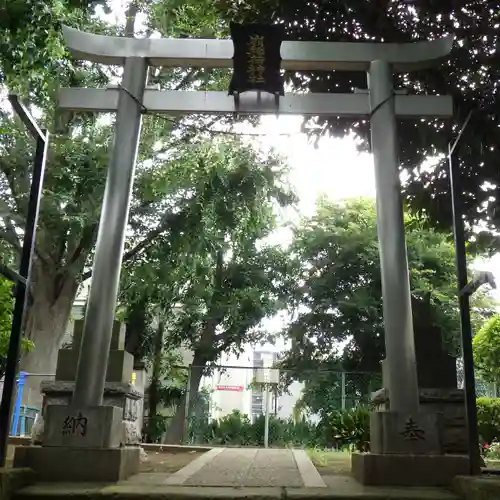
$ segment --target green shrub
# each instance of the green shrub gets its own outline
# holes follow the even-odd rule
[[[302,448],[311,447],[315,447],[319,445],[318,436],[318,427],[315,423],[308,422],[305,418],[295,421],[291,419],[284,421],[283,438],[287,446],[302,447]]]
[[[494,442],[490,444],[489,444],[487,449],[486,452],[486,458],[490,460],[500,460],[500,443],[498,442]]]
[[[264,446],[265,417],[261,415],[251,422],[247,415],[235,409],[233,412],[218,420],[211,421],[198,419],[190,419],[189,426],[189,442],[201,444],[218,444],[248,446]],[[271,415],[269,421],[269,446],[284,447],[293,446],[308,447],[317,445],[317,428],[315,424],[310,423],[305,420],[296,422],[291,419],[286,420]]]
[[[10,338],[14,300],[12,292],[13,288],[13,283],[6,279],[0,276],[0,378],[4,375],[6,364],[7,354]],[[21,346],[22,352],[30,352],[34,350],[34,345],[30,340],[23,337]]]
[[[495,382],[500,383],[500,315],[497,314],[491,317],[479,331],[473,340],[474,359],[476,368],[482,379],[488,382]]]
[[[148,442],[153,443],[160,443],[161,439],[165,432],[167,428],[168,421],[168,417],[160,414],[149,416],[147,426]]]
[[[481,397],[477,399],[478,427],[479,433],[483,440],[488,443],[492,443],[494,441],[500,441],[500,398]]]
[[[237,410],[233,410],[233,412],[225,416],[218,421],[217,436],[220,444],[245,445],[251,444],[251,423],[247,415]]]
[[[340,410],[334,411],[324,417],[318,425],[323,428],[325,443],[326,447],[336,447],[341,449],[347,447],[354,448],[359,452],[369,451],[370,434],[369,423],[369,417],[370,411],[369,407],[361,406],[352,409]]]
[[[347,447],[356,449],[360,451],[368,451],[370,435],[369,428],[369,407],[360,406],[356,408],[333,411],[323,417],[319,424],[310,423],[305,419],[295,421],[291,418],[287,420],[271,415],[269,419],[269,446],[278,447],[298,447],[309,448],[313,447],[330,448],[334,447],[341,448]],[[234,411],[218,420],[209,420],[190,419],[189,428],[189,435],[190,443],[205,444],[216,444],[242,446],[264,446],[265,417],[261,415],[251,422],[248,416],[238,410]]]

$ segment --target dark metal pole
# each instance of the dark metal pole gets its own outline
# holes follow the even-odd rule
[[[452,201],[453,225],[456,255],[456,262],[458,286],[458,295],[460,314],[461,335],[464,372],[465,403],[470,463],[470,474],[475,475],[481,473],[481,460],[478,435],[476,396],[472,340],[472,331],[470,314],[469,295],[461,292],[468,282],[466,252],[460,185],[460,178],[456,156],[453,153],[458,140],[453,144],[449,144],[449,155],[448,153],[450,184]],[[460,132],[459,138],[470,118],[470,114]]]
[[[28,207],[27,217],[21,257],[19,274],[26,282],[18,282],[15,288],[15,303],[6,364],[6,369],[2,397],[0,407],[0,468],[5,465],[12,410],[13,395],[15,391],[15,382],[18,362],[20,354],[23,321],[23,317],[30,284],[31,264],[36,238],[36,231],[43,181],[48,141],[48,133],[32,126],[28,126],[29,132],[36,137],[36,147]],[[18,106],[14,106],[24,123],[34,123],[29,114],[17,102]]]

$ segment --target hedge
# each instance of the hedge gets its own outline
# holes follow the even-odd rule
[[[496,441],[500,441],[500,398],[481,397],[477,399],[477,404],[478,424],[479,434],[484,442],[489,443]]]

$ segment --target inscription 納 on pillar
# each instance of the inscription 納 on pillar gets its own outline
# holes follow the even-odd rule
[[[78,412],[77,416],[68,415],[63,422],[62,431],[63,436],[75,435],[79,435],[83,437],[87,434],[87,429],[88,419],[79,412]]]

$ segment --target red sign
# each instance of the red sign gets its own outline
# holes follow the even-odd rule
[[[217,385],[216,389],[219,391],[227,391],[242,392],[244,389],[244,387],[242,386],[226,385]]]

